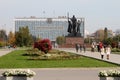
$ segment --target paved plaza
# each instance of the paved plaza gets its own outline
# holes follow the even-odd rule
[[[36,75],[34,76],[34,80],[99,80],[98,74],[100,70],[106,70],[109,68],[39,68],[35,69],[30,69],[36,72]],[[7,69],[0,69],[0,74],[4,71]],[[0,79],[1,80],[2,80],[2,76]]]
[[[85,56],[86,56],[94,58],[101,60],[102,60],[101,57],[100,52],[96,52],[86,51],[84,54],[83,50],[81,53],[80,51],[76,52],[77,51],[73,48],[58,48],[58,50],[64,51],[71,52]],[[120,55],[116,54],[110,54],[110,59],[108,60],[106,59],[106,55],[104,55],[104,57],[103,61],[111,62],[116,64],[120,65]]]
[[[36,72],[36,75],[34,76],[34,80],[99,80],[98,73],[100,72],[98,71],[110,69],[115,69],[113,68],[32,68],[30,69]],[[120,64],[120,59],[119,61],[120,55],[111,54],[110,56],[110,60],[107,60],[105,57],[103,60],[112,62],[118,64]],[[86,53],[82,52],[82,53],[79,52],[76,54],[80,54],[86,56],[93,57],[99,59],[100,59],[100,54],[97,52],[92,53],[88,51]],[[59,50],[72,52],[76,53],[75,50],[76,49],[70,48],[72,49],[64,48],[59,48]],[[13,50],[0,50],[0,56],[4,55],[12,51]],[[0,69],[0,74],[1,74],[7,69]],[[1,76],[0,79],[1,80],[3,80]],[[118,69],[120,70],[119,66]]]

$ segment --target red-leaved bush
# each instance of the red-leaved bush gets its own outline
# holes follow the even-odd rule
[[[49,53],[47,52],[50,51],[52,48],[51,41],[48,39],[44,39],[42,40],[41,40],[37,42],[34,43],[34,48],[37,48],[45,53]]]

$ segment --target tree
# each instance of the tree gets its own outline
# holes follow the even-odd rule
[[[116,43],[116,47],[119,47],[120,38],[120,34],[117,34],[117,35],[113,37],[113,41]]]
[[[7,44],[7,35],[5,30],[0,30],[0,46],[3,47],[1,46],[6,46]]]
[[[24,27],[19,28],[19,31],[15,33],[16,42],[16,46],[17,45],[22,47],[23,46],[30,46],[33,42],[32,36],[29,32],[28,26]]]
[[[99,41],[103,41],[104,39],[104,30],[100,29],[101,30],[96,31],[95,37],[96,35],[95,39]]]
[[[15,43],[15,37],[14,32],[13,34],[11,30],[8,35],[8,42],[10,45],[14,45]]]
[[[5,30],[0,30],[0,40],[2,41],[6,41],[7,39],[7,35]]]
[[[62,45],[64,42],[65,44],[65,37],[63,36],[58,36],[56,39],[57,44]]]
[[[21,47],[22,46],[23,46],[22,38],[22,34],[20,32],[16,32],[15,35],[15,39],[16,39],[15,43],[16,45]]]
[[[105,41],[106,45],[112,45],[113,39],[114,38],[107,38]]]

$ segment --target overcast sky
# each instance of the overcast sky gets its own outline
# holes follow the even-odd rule
[[[70,16],[71,17],[73,16],[71,15],[76,15],[76,17],[84,17],[85,19],[85,29],[89,31],[91,33],[101,28],[103,28],[107,27],[108,29],[112,29],[114,31],[118,29],[120,29],[120,0],[0,0],[0,29],[6,29],[7,31],[14,30],[14,24],[13,19],[16,17],[28,17],[32,16],[41,17],[52,17],[63,16],[67,16],[67,12],[69,12]]]

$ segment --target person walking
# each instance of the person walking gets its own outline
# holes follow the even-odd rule
[[[107,60],[109,60],[109,58],[111,51],[110,45],[109,44],[106,48]]]
[[[80,43],[80,52],[82,52],[82,45]]]
[[[98,43],[97,46],[97,51],[100,52],[100,47]]]
[[[84,44],[83,43],[83,48],[85,54],[86,49],[86,45]]]
[[[76,51],[77,52],[78,52],[79,46],[80,45],[76,43],[75,45]]]
[[[103,43],[101,42],[99,42],[99,46],[100,50],[101,53],[101,48],[103,47]]]
[[[104,57],[105,51],[104,46],[101,47],[101,53],[100,51],[101,55],[101,59],[105,58]]]
[[[93,43],[91,46],[91,52],[94,52],[95,46]]]

